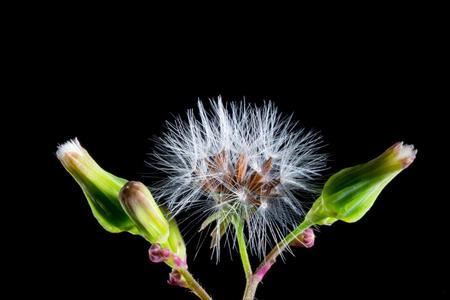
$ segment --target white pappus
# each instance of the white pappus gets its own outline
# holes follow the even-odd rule
[[[319,152],[322,145],[321,137],[317,133],[299,128],[291,115],[283,115],[272,102],[266,102],[260,106],[249,104],[244,101],[223,103],[220,97],[216,100],[211,100],[208,109],[199,101],[197,111],[189,110],[186,118],[178,117],[173,122],[167,122],[167,131],[156,140],[156,149],[149,164],[166,173],[166,178],[153,188],[155,196],[166,204],[174,216],[183,210],[192,210],[190,216],[200,218],[203,223],[200,230],[211,226],[212,245],[219,257],[221,237],[225,236],[229,245],[235,246],[235,236],[232,224],[243,221],[246,225],[246,235],[248,246],[252,253],[262,257],[266,251],[299,224],[303,217],[302,200],[305,195],[315,192],[317,187],[314,183],[326,166],[326,155]]]

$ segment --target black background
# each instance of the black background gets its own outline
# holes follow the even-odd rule
[[[81,143],[105,169],[121,177],[150,183],[144,161],[152,146],[148,138],[161,132],[164,122],[194,106],[198,98],[205,100],[222,95],[225,101],[245,99],[249,102],[274,101],[284,113],[294,112],[301,126],[321,131],[331,157],[325,178],[341,168],[368,161],[398,140],[414,144],[419,150],[416,161],[385,189],[370,212],[356,224],[337,223],[330,227],[320,227],[314,248],[295,250],[296,257],[288,256],[286,263],[278,262],[267,275],[257,294],[258,299],[297,299],[333,297],[360,298],[375,295],[413,296],[421,294],[436,297],[448,295],[446,228],[446,197],[436,171],[443,159],[435,144],[446,139],[442,134],[446,112],[440,90],[443,85],[440,37],[420,24],[395,24],[391,27],[364,27],[354,24],[344,29],[337,29],[331,24],[322,29],[297,30],[293,25],[290,32],[251,25],[244,31],[238,28],[207,32],[200,36],[196,30],[184,30],[183,25],[172,31],[161,28],[135,31],[132,24],[126,30],[103,23],[83,27],[75,17],[71,22],[41,20],[38,27],[29,26],[23,35],[24,46],[17,49],[22,62],[16,71],[26,83],[17,90],[17,98],[26,94],[32,98],[25,111],[29,139],[39,144],[45,175],[34,175],[41,196],[34,211],[34,229],[28,237],[29,244],[22,257],[25,264],[32,262],[22,270],[31,280],[31,290],[50,296],[97,296],[114,299],[196,299],[184,290],[168,286],[165,282],[169,271],[165,266],[150,264],[147,257],[147,245],[142,239],[126,234],[108,234],[97,224],[80,190],[55,157],[56,145],[77,136]],[[244,278],[237,255],[224,255],[217,266],[205,246],[193,261],[196,237],[187,247],[190,269],[215,299],[240,299],[244,286]]]

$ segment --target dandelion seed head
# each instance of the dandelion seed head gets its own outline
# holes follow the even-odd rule
[[[314,183],[326,165],[326,156],[319,152],[323,142],[318,134],[298,127],[292,116],[281,114],[272,102],[265,102],[262,106],[252,105],[243,101],[224,104],[220,97],[216,100],[210,100],[209,109],[199,100],[197,110],[188,110],[186,118],[178,117],[173,121],[167,123],[167,130],[156,142],[156,149],[149,163],[165,173],[167,177],[154,187],[155,196],[164,201],[174,215],[189,209],[196,211],[205,218],[213,218],[212,246],[219,248],[221,236],[234,238],[234,234],[229,234],[227,228],[233,218],[238,218],[246,222],[248,244],[253,253],[263,257],[267,248],[277,242],[298,224],[303,214],[303,199],[300,195],[315,192],[317,187]]]

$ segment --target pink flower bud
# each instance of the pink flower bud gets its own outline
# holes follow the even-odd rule
[[[181,258],[177,255],[174,254],[173,259],[177,267],[184,268],[182,267],[187,267],[186,261]]]
[[[164,261],[168,259],[169,258],[171,254],[170,250],[166,249],[161,249],[160,251],[160,255]]]
[[[179,271],[175,270],[171,270],[173,271],[169,274],[168,284],[173,286],[186,287],[187,287],[187,285],[185,281]]]
[[[292,242],[291,245],[291,246],[298,247],[310,248],[314,246],[315,239],[315,235],[313,230],[310,228],[309,228],[305,230],[297,237],[297,239]]]
[[[160,248],[162,247],[158,244],[152,244],[152,245],[149,249],[148,254],[149,252],[149,257],[150,261],[154,263],[159,263],[168,260],[171,254],[169,250],[168,249]]]

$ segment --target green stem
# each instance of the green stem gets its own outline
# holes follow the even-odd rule
[[[178,268],[177,270],[179,271],[185,280],[187,284],[187,286],[191,291],[195,293],[195,294],[199,299],[206,300],[212,300],[212,299],[199,283],[198,283],[192,275],[187,269],[183,268]]]
[[[247,250],[244,231],[244,222],[240,221],[236,222],[235,226],[236,232],[239,251],[246,278],[248,280],[252,274],[252,270]]]
[[[243,298],[243,300],[253,300],[255,296],[258,286],[261,281],[270,268],[275,262],[278,256],[284,251],[287,246],[299,236],[302,232],[314,224],[308,220],[304,220],[300,225],[281,240],[269,253],[264,259],[253,275],[248,278]]]

